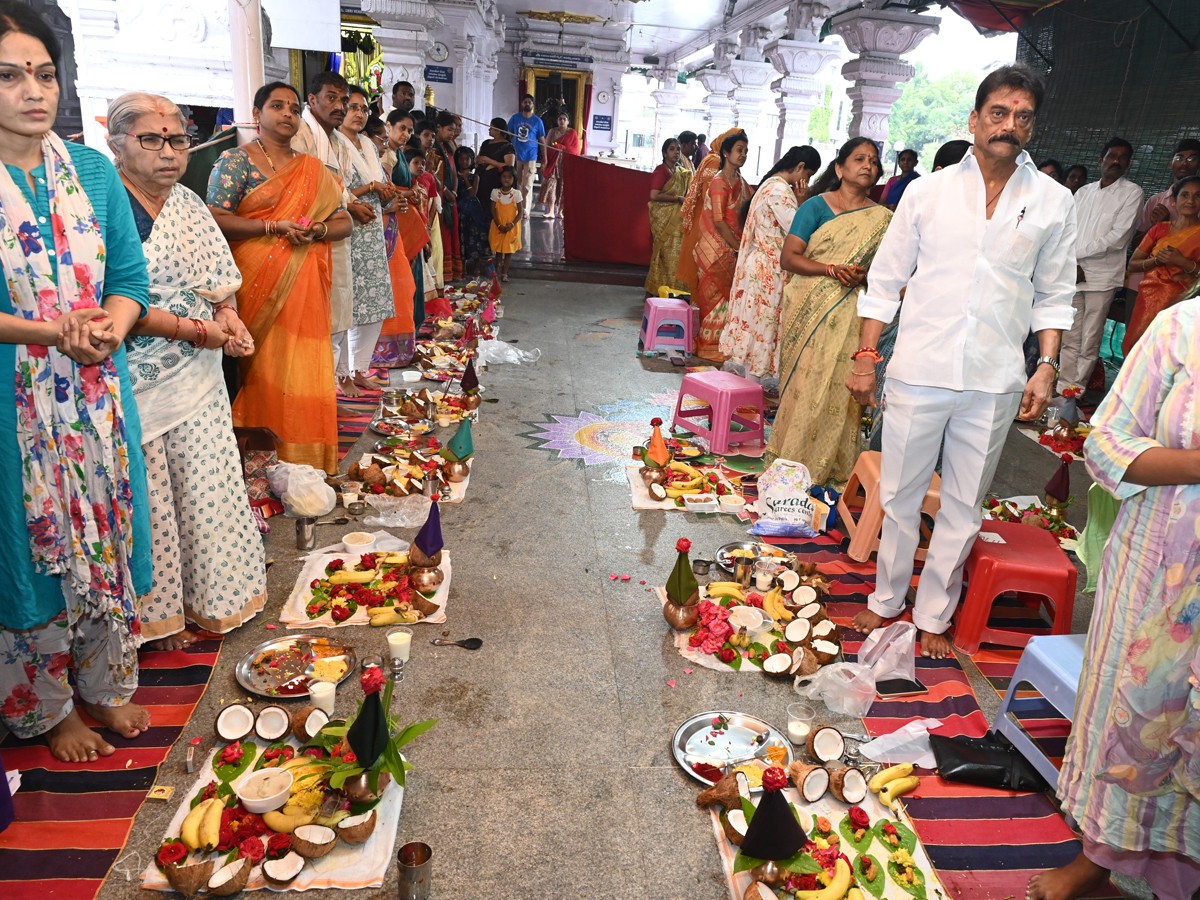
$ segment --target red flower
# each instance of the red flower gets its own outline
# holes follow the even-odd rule
[[[325,757],[325,751],[320,747],[310,747],[302,750],[302,755],[306,755],[315,758],[320,759]]]
[[[867,829],[871,826],[868,814],[860,807],[856,806],[851,806],[848,812],[851,825],[853,829]]]
[[[219,833],[219,839],[217,847],[218,851],[225,852],[232,848],[237,844],[238,838],[231,822],[220,825]]]
[[[344,566],[344,560],[339,558],[328,563],[325,569],[326,575],[331,575],[335,572],[341,570]]]
[[[267,843],[265,853],[268,858],[273,859],[279,859],[287,855],[291,848],[291,835],[283,833],[276,833],[271,835]]]
[[[249,858],[252,864],[262,860],[265,854],[265,848],[261,840],[257,837],[248,837],[239,843],[238,848],[238,858]]]
[[[789,654],[791,653],[791,649],[788,644],[780,640],[777,640],[774,648],[776,653],[782,653]]]
[[[1060,456],[1061,461],[1065,463],[1070,464],[1074,462],[1074,457],[1069,454],[1065,453]]]
[[[348,606],[334,606],[331,610],[331,617],[336,622],[341,622],[347,620],[352,614],[352,613]]]
[[[663,420],[659,417],[653,417],[650,423],[652,427],[659,427],[663,425]]]
[[[374,569],[377,564],[377,556],[372,553],[361,554],[360,561],[360,566],[363,570]]]
[[[372,493],[377,495],[385,493],[385,487],[381,484],[375,484],[370,486],[370,489]]]
[[[6,698],[0,711],[6,718],[17,719],[38,708],[38,700],[31,687],[27,684],[18,684],[13,689],[10,695]]]
[[[357,763],[358,759],[355,753],[351,752],[345,752],[342,758],[344,762],[352,764]]]
[[[374,694],[381,690],[384,684],[385,677],[381,667],[377,666],[370,666],[364,672],[360,679],[364,694]]]
[[[822,887],[818,881],[815,874],[797,874],[789,876],[784,888],[789,891],[815,891]]]
[[[894,824],[890,822],[885,822],[882,827],[883,833],[890,836],[897,834],[897,830]]]
[[[764,789],[770,791],[780,790],[787,786],[788,780],[787,774],[781,767],[775,766],[771,766],[764,771],[762,781]]]
[[[737,656],[737,652],[734,648],[727,646],[720,648],[717,654],[718,658],[723,662],[727,664],[732,663],[733,659]]]
[[[690,540],[686,538],[680,538],[676,544],[676,550],[680,553],[688,553],[690,550],[692,545]]]
[[[156,856],[157,862],[162,866],[179,863],[187,857],[188,851],[186,846],[181,842],[177,840],[172,840],[163,844]]]
[[[222,752],[220,759],[220,765],[232,765],[238,763],[244,754],[244,750],[240,742],[234,742],[226,747]]]
[[[215,781],[210,781],[201,794],[200,802],[202,802],[217,796],[218,788],[218,783]]]
[[[702,630],[698,630],[689,637],[688,642],[691,647],[699,647],[704,641],[705,636]]]

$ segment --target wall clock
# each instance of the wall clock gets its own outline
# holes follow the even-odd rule
[[[449,56],[449,49],[445,43],[439,41],[434,43],[428,54],[434,62],[441,63],[447,60]]]
[[[607,104],[611,100],[611,96],[609,92],[604,90],[601,90],[596,97],[598,104]]]

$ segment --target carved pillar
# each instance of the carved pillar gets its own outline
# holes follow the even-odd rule
[[[783,37],[766,46],[766,51],[775,69],[782,77],[773,83],[779,117],[775,155],[777,159],[793,146],[810,143],[809,121],[811,112],[823,101],[823,88],[818,77],[838,58],[838,50],[819,42],[816,34],[811,28],[815,24],[810,14],[803,27],[789,32],[790,37]]]
[[[848,130],[849,136],[866,136],[886,146],[890,111],[903,90],[899,85],[911,80],[915,72],[914,68],[900,57],[918,46],[927,36],[937,33],[940,22],[938,18],[888,10],[856,9],[839,15],[832,20],[831,27],[858,57],[843,65],[842,74],[853,83],[846,92],[852,103],[852,112]]]
[[[381,45],[384,68],[384,92],[390,106],[390,92],[395,82],[405,80],[413,84],[416,92],[416,104],[420,107],[424,84],[424,67],[426,63],[426,52],[430,44],[429,30],[444,23],[443,17],[433,4],[422,0],[361,0],[361,10],[381,24],[374,34]]]
[[[664,78],[660,81],[664,86],[658,90],[650,92],[656,103],[655,116],[655,148],[660,147],[663,141],[676,134],[676,123],[683,94],[669,78]]]
[[[730,95],[737,85],[727,72],[709,70],[700,74],[699,79],[709,93],[705,100],[709,120],[708,135],[710,141],[732,126],[735,120],[734,102]]]

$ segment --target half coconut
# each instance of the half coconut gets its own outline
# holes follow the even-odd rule
[[[824,609],[823,603],[813,601],[798,608],[796,612],[796,617],[810,620],[814,625],[819,621],[827,619],[828,617]]]
[[[826,763],[841,759],[845,752],[845,738],[839,730],[831,726],[820,726],[810,732],[806,745],[809,755],[821,763]]]
[[[790,674],[802,677],[808,677],[813,675],[817,672],[821,665],[813,651],[808,646],[799,646],[793,652]]]
[[[293,851],[306,858],[313,859],[325,856],[333,849],[337,842],[337,833],[331,828],[322,825],[310,824],[296,828],[293,832],[291,844]]]
[[[792,572],[795,577],[796,586],[792,593],[792,604],[797,607],[804,606],[817,600],[817,593],[815,589],[807,585],[800,585],[800,578],[799,574]]]
[[[811,639],[812,625],[809,619],[803,618],[796,618],[787,624],[784,634],[785,638],[790,644],[798,646],[806,643]]]
[[[217,896],[231,896],[245,889],[248,881],[253,864],[249,858],[242,857],[219,869],[209,880],[207,885],[208,893]]]
[[[810,646],[820,665],[825,665],[835,661],[840,651],[840,645],[830,640],[813,640]]]
[[[232,704],[227,706],[218,714],[215,725],[215,729],[219,738],[230,743],[241,740],[253,733],[255,726],[255,717],[250,708],[242,704]]]
[[[292,733],[295,738],[303,744],[312,740],[329,721],[329,716],[322,710],[310,705],[301,708],[293,712],[290,720]]]
[[[721,812],[719,818],[724,832],[728,840],[736,846],[740,846],[748,827],[744,811],[739,808],[729,808]]]
[[[662,501],[667,499],[667,493],[666,489],[662,484],[656,483],[651,483],[647,489],[650,496],[655,500]]]
[[[820,800],[829,788],[830,772],[822,766],[795,761],[788,765],[787,773],[805,801],[809,803],[814,803]]]
[[[854,767],[844,767],[830,773],[830,792],[840,801],[853,805],[862,802],[866,797],[868,790],[867,780],[861,771]]]
[[[793,659],[791,653],[779,653],[769,656],[763,663],[762,670],[766,675],[778,678],[785,678],[790,676],[793,663]]]
[[[287,886],[300,874],[306,863],[305,858],[293,851],[280,859],[264,861],[261,868],[264,879],[272,886],[282,888]]]
[[[164,873],[170,886],[185,897],[190,898],[194,896],[203,889],[212,873],[215,865],[213,860],[186,865],[170,864],[164,866]]]
[[[338,835],[348,844],[355,845],[361,844],[369,839],[375,828],[377,820],[376,810],[372,809],[366,813],[346,818],[339,822],[337,826]]]
[[[784,569],[778,576],[778,580],[781,587],[785,594],[794,592],[800,584],[800,576],[794,571],[790,569]]]
[[[279,706],[271,705],[263,708],[259,711],[255,724],[255,733],[265,741],[270,742],[278,741],[288,733],[290,725],[290,717],[287,711]]]
[[[813,640],[823,640],[836,642],[838,639],[838,627],[835,623],[828,619],[823,619],[815,621],[811,628],[811,636]]]

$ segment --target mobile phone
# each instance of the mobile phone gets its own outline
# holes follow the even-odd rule
[[[929,690],[919,681],[915,679],[892,678],[876,681],[876,691],[878,696],[885,699],[926,694]]]

